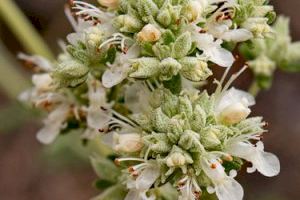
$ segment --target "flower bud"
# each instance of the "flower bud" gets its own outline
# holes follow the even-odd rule
[[[176,76],[179,72],[182,66],[181,65],[178,61],[172,58],[165,58],[159,65],[160,72],[160,76],[159,78],[164,81],[169,80],[174,76]]]
[[[154,0],[138,0],[136,4],[139,15],[141,16],[144,21],[148,21],[147,18],[149,16],[157,17],[156,16],[159,11],[159,8],[157,6],[153,1]]]
[[[204,8],[203,7],[202,3],[199,1],[189,1],[189,2],[186,6],[184,10],[184,14],[190,22],[192,22],[198,19],[201,15]]]
[[[119,0],[98,0],[99,4],[106,7],[110,9],[115,9],[117,8],[119,4]]]
[[[133,60],[131,71],[130,75],[129,76],[133,78],[149,78],[156,75],[158,73],[159,69],[159,60],[155,58],[145,57],[144,57],[137,59]]]
[[[140,20],[132,16],[128,15],[120,15],[114,19],[114,25],[119,28],[121,32],[134,33],[138,32],[143,26],[143,25],[140,21]]]
[[[201,131],[201,129],[205,126],[206,122],[207,115],[204,110],[203,110],[201,106],[197,105],[195,107],[191,121],[190,121],[192,129],[196,131]]]
[[[170,13],[168,9],[163,9],[165,10],[160,11],[157,17],[157,21],[165,27],[167,27],[171,24],[172,20],[171,14]]]
[[[248,64],[253,71],[256,75],[262,75],[270,77],[273,73],[276,68],[276,63],[270,59],[266,56],[264,55],[262,55],[260,56],[254,60],[253,61],[249,61]]]
[[[78,62],[74,60],[64,60],[66,61],[60,63],[54,70],[52,74],[52,78],[61,86],[66,87],[75,87],[80,84],[86,81],[88,73],[89,73],[89,68],[85,65]]]
[[[168,131],[168,124],[169,118],[162,112],[161,108],[158,108],[153,111],[152,110],[151,117],[151,123],[154,130],[158,132],[164,133]]]
[[[221,142],[218,137],[217,135],[219,135],[219,130],[214,128],[209,128],[205,130],[204,130],[202,134],[201,135],[201,141],[204,146],[204,147],[209,148],[213,148],[221,144]]]
[[[114,134],[114,150],[125,153],[132,153],[137,152],[141,150],[143,146],[142,137],[138,134],[133,133],[131,134]]]
[[[161,34],[160,30],[153,25],[151,24],[149,24],[145,26],[144,27],[137,35],[138,40],[142,42],[155,42],[159,40],[161,36]]]
[[[186,164],[186,160],[184,155],[178,152],[176,152],[172,154],[167,158],[166,163],[168,167],[173,167],[182,166]]]
[[[92,49],[96,49],[100,46],[102,42],[104,37],[104,33],[102,32],[100,28],[95,26],[96,27],[92,27],[88,28],[85,32],[86,38],[86,43],[88,47],[88,48]]]
[[[181,63],[182,67],[181,73],[186,79],[197,82],[205,80],[210,76],[212,75],[212,71],[208,68],[208,64],[205,62],[197,58],[191,57],[186,57],[178,61]]]
[[[268,20],[267,18],[250,18],[242,24],[242,27],[245,28],[253,33],[254,36],[257,37],[261,38],[271,36],[273,35],[273,31],[271,27],[267,24]]]
[[[219,116],[219,120],[224,123],[230,125],[238,123],[247,118],[251,111],[249,108],[242,103],[241,102],[237,102],[226,107],[220,112]]]

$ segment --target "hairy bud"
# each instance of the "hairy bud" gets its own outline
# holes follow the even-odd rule
[[[182,66],[181,74],[187,79],[196,82],[205,80],[210,76],[212,75],[212,71],[208,68],[208,64],[205,62],[197,58],[191,57],[186,57],[184,58],[179,60]]]
[[[145,26],[144,27],[137,35],[138,40],[142,42],[155,42],[159,40],[161,36],[161,33],[159,29],[155,26],[151,24],[149,24]]]

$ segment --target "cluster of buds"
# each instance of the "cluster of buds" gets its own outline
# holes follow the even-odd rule
[[[36,56],[30,57],[21,54],[21,58],[34,63],[42,69],[33,76],[34,88],[21,95],[21,99],[43,107],[49,114],[44,122],[45,126],[38,134],[38,139],[47,144],[52,142],[61,132],[65,133],[73,129],[83,130],[82,136],[85,140],[100,137],[110,145],[117,155],[116,163],[118,167],[114,166],[111,161],[104,158],[92,159],[92,164],[98,173],[107,173],[103,178],[115,184],[98,199],[120,199],[131,200],[164,199],[194,200],[215,195],[220,200],[243,200],[243,188],[234,178],[245,162],[252,162],[252,167],[247,170],[250,174],[256,170],[268,177],[277,175],[281,168],[277,157],[265,151],[261,139],[265,124],[261,117],[250,117],[251,108],[255,103],[254,97],[246,92],[230,87],[232,83],[246,68],[235,74],[224,84],[230,69],[236,58],[232,52],[239,43],[248,42],[241,45],[241,50],[256,76],[264,80],[271,77],[277,64],[287,65],[290,60],[293,66],[300,61],[300,55],[295,51],[300,45],[292,43],[287,30],[287,20],[281,19],[272,27],[275,16],[273,9],[265,0],[99,0],[99,7],[80,1],[72,1],[72,5],[66,8],[65,12],[75,31],[67,36],[67,43],[61,45],[64,51],[54,63]],[[209,83],[208,78],[213,75],[212,64],[226,68],[224,75],[220,81],[215,81],[217,87],[213,94],[194,86]],[[284,49],[283,53],[278,54],[278,49]],[[274,43],[274,34],[278,37]]]

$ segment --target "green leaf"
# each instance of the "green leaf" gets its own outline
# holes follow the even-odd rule
[[[99,196],[92,198],[92,200],[120,200],[125,198],[127,192],[124,186],[120,184],[113,186],[109,188],[99,195]]]
[[[113,185],[115,184],[111,182],[106,180],[98,179],[100,180],[96,180],[94,183],[94,186],[98,189],[100,190],[107,189],[107,188],[112,186]]]
[[[164,81],[163,83],[164,87],[168,89],[174,94],[179,94],[181,92],[182,86],[182,82],[180,74],[179,74],[175,76],[174,75],[172,79],[168,81]]]
[[[192,46],[191,32],[185,32],[177,38],[175,42],[173,47],[172,52],[174,58],[182,58],[186,56],[189,52]]]
[[[116,167],[114,163],[106,158],[98,156],[94,156],[92,157],[91,158],[91,163],[96,173],[102,180],[106,180],[114,183],[117,182],[118,178],[120,175],[121,171]]]

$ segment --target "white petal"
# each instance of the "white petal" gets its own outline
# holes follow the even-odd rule
[[[237,181],[232,178],[228,177],[220,184],[216,185],[215,189],[219,200],[242,200],[244,195],[244,192],[242,187]]]
[[[205,51],[204,53],[208,56],[210,61],[222,67],[231,67],[235,60],[231,52],[221,47],[213,47],[210,49]]]
[[[60,132],[61,124],[51,124],[47,125],[37,133],[37,137],[38,141],[39,141],[44,144],[51,144],[56,138],[59,134]]]
[[[140,192],[137,190],[130,190],[127,194],[124,200],[142,200],[142,198],[140,196]]]
[[[154,167],[150,166],[152,167],[148,167],[142,171],[141,176],[140,174],[136,180],[136,188],[140,190],[147,190],[152,186],[159,176],[160,174],[159,168],[152,166]]]
[[[251,144],[240,142],[233,144],[226,148],[226,150],[228,153],[246,160],[252,163],[253,167],[259,171],[262,174],[268,177],[270,177],[278,175],[280,171],[280,164],[279,160],[275,155],[271,153],[265,152],[262,150],[260,150],[256,147]],[[254,170],[250,171],[248,172],[254,172],[252,171]]]
[[[23,59],[21,60],[29,61],[33,63],[37,66],[46,71],[51,71],[53,68],[52,64],[46,59],[40,56],[35,55],[33,56],[29,56],[25,54],[21,53],[19,55],[18,53],[18,58]]]
[[[260,151],[255,159],[252,163],[260,173],[264,175],[264,176],[271,177],[278,175],[280,171],[280,163],[278,158],[274,154],[266,152]]]
[[[246,41],[252,38],[253,38],[253,34],[249,31],[246,29],[234,29],[236,30],[231,30],[224,33],[222,37],[225,41],[240,42]]]
[[[48,117],[44,122],[45,125],[44,128],[39,131],[37,135],[37,139],[41,142],[45,144],[49,144],[53,142],[60,132],[64,125],[64,123],[68,116],[69,112],[69,106],[67,105],[60,105],[62,106],[58,106],[55,110],[50,113]]]
[[[216,113],[220,112],[227,107],[236,103],[241,103],[248,107],[254,105],[255,103],[255,98],[250,94],[244,91],[233,88],[230,89],[224,93],[219,102],[216,108]]]
[[[105,71],[102,77],[102,83],[104,87],[109,88],[110,88],[122,82],[127,76],[127,72],[123,68],[122,70],[122,66],[119,66],[112,70],[113,69],[109,69]]]
[[[97,107],[91,106],[88,110],[87,122],[89,127],[97,130],[102,129],[104,128],[106,124],[110,119],[110,115],[101,110],[100,107]]]
[[[67,41],[71,44],[75,46],[79,44],[78,43],[79,41],[83,41],[84,39],[84,34],[82,33],[72,33],[68,35],[67,36]]]
[[[131,85],[126,88],[125,97],[125,103],[128,108],[134,113],[139,113],[146,110],[149,106],[148,107],[149,103],[148,101],[150,96],[150,92],[142,83],[138,82],[135,83]]]

